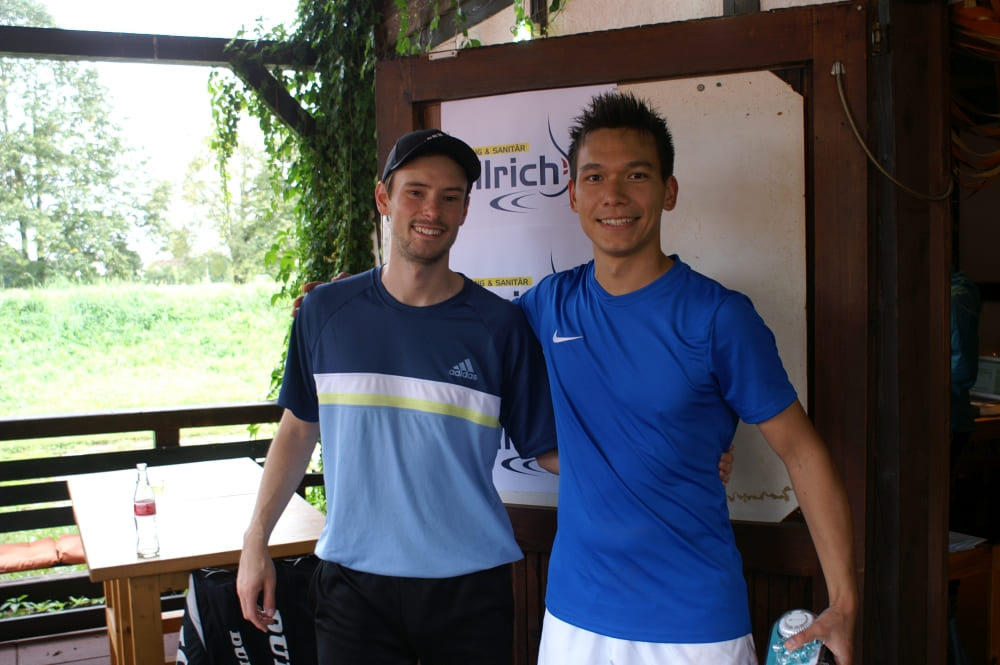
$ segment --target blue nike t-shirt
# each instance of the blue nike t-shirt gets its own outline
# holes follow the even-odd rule
[[[675,265],[662,277],[637,292],[610,296],[594,279],[592,263],[547,277],[518,300],[545,351],[556,414],[561,470],[557,534],[548,572],[547,609],[561,620],[599,634],[630,640],[670,643],[706,643],[734,639],[751,632],[745,581],[730,522],[724,487],[718,476],[718,459],[731,444],[739,418],[754,424],[775,416],[794,402],[796,395],[781,364],[773,336],[746,297],[702,276],[675,257]]]

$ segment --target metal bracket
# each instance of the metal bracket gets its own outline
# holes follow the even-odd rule
[[[870,39],[871,43],[871,55],[884,55],[888,53],[889,49],[889,31],[888,26],[883,27],[880,22],[876,19],[872,27]]]

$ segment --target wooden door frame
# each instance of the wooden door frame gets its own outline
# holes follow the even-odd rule
[[[845,67],[844,93],[862,135],[867,132],[867,42],[869,18],[863,5],[839,3],[728,17],[662,24],[462,50],[449,57],[423,56],[379,61],[376,72],[376,96],[379,164],[383,163],[395,139],[403,133],[436,123],[436,108],[442,101],[524,91],[606,83],[631,83],[768,69],[796,79],[805,101],[805,141],[808,337],[810,416],[824,438],[845,481],[853,514],[859,588],[864,588],[869,416],[873,398],[870,341],[870,268],[869,188],[867,162],[846,121],[832,68],[838,60]],[[819,584],[821,601],[826,589]]]

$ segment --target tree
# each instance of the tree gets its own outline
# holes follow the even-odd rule
[[[137,276],[142,261],[132,245],[137,228],[155,234],[159,232],[166,198],[160,190],[147,191],[135,181],[142,169],[117,126],[112,122],[106,102],[107,95],[93,67],[71,62],[0,58],[0,248],[0,269],[16,284],[27,282],[43,284],[54,275],[85,282],[104,276],[130,278]],[[7,0],[0,7],[0,20],[9,25],[52,26],[52,19],[34,0]]]
[[[265,272],[265,257],[278,235],[292,226],[294,215],[294,204],[274,189],[273,163],[269,163],[264,154],[241,142],[221,175],[216,169],[217,161],[207,152],[198,156],[190,163],[183,193],[184,200],[191,205],[195,217],[188,222],[199,227],[215,229],[228,252],[231,263],[233,282],[244,283]]]

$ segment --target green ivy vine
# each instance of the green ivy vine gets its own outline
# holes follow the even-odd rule
[[[371,239],[376,218],[372,196],[376,175],[376,145],[374,80],[375,63],[374,32],[380,18],[371,0],[301,0],[298,8],[299,26],[290,34],[283,26],[256,36],[256,45],[266,40],[313,53],[314,66],[285,71],[275,68],[270,72],[316,123],[308,135],[297,134],[280,121],[254,92],[237,79],[221,71],[212,72],[209,83],[216,129],[212,144],[222,174],[237,144],[239,118],[244,113],[257,119],[264,136],[265,150],[271,165],[276,196],[295,200],[296,222],[293,232],[275,239],[267,260],[277,266],[283,296],[294,295],[303,282],[326,279],[340,271],[359,272],[374,265]]]
[[[277,268],[279,288],[271,302],[289,303],[306,281],[325,281],[342,271],[357,273],[376,265],[371,242],[377,219],[373,198],[377,169],[374,76],[376,62],[374,33],[380,17],[372,0],[299,0],[297,28],[290,32],[282,25],[264,34],[258,27],[254,45],[270,42],[312,54],[312,66],[286,71],[273,67],[270,72],[313,121],[310,133],[296,133],[275,116],[251,88],[225,71],[212,72],[209,83],[215,127],[212,143],[223,184],[227,164],[237,145],[239,120],[243,113],[257,119],[263,134],[275,197],[295,202],[295,224],[291,231],[277,234],[267,255],[268,263]],[[272,373],[272,396],[280,385],[283,357]],[[233,52],[234,59],[255,57]]]

